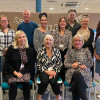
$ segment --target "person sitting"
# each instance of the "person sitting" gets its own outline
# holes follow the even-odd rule
[[[60,91],[60,87],[58,83],[57,82],[58,78],[59,80],[59,74],[62,64],[61,59],[61,55],[59,50],[53,47],[54,41],[53,37],[50,35],[46,35],[44,39],[44,47],[42,49],[38,51],[37,56],[37,66],[39,73],[39,75],[41,82],[39,85],[38,91],[37,100],[41,100],[41,96],[45,91],[49,83],[50,83],[51,87],[52,87],[53,91],[54,92],[56,96],[56,100],[60,100],[60,95],[59,97]]]
[[[23,90],[24,100],[30,100],[30,76],[31,78],[30,73],[30,71],[33,65],[34,65],[33,56],[33,52],[31,48],[29,47],[28,42],[26,35],[23,31],[20,30],[16,32],[15,36],[14,41],[11,46],[10,45],[6,53],[5,58],[5,65],[3,70],[4,80],[7,81],[10,87],[9,92],[9,100],[15,100],[17,93],[17,84],[22,84],[23,88]]]
[[[66,77],[65,79],[68,83],[72,85],[72,94],[73,100],[80,100],[80,97],[83,100],[88,100],[86,93],[86,88],[91,86],[92,84],[91,85],[92,81],[92,77],[90,72],[90,68],[91,68],[93,64],[93,60],[91,54],[89,50],[85,48],[82,48],[82,47],[84,44],[84,37],[83,39],[82,35],[78,34],[74,36],[72,40],[72,42],[74,49],[68,50],[64,63],[65,67],[66,68],[68,69],[66,74],[65,77]]]

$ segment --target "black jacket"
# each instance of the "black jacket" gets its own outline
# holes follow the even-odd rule
[[[19,72],[19,71],[21,64],[21,58],[20,54],[19,49],[14,49],[13,46],[10,46],[7,51],[6,55],[5,56],[5,64],[3,68],[3,76],[6,82],[7,81],[9,81],[7,80],[11,77],[17,77],[12,73],[15,71]],[[33,52],[31,48],[26,48],[26,55],[28,59],[28,61],[25,65],[23,70],[21,72],[22,74],[29,73],[30,73],[31,69],[34,69],[33,72],[34,70],[34,74],[35,72],[35,68],[31,68],[34,67],[34,56]]]

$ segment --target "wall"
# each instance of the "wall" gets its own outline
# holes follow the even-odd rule
[[[9,19],[10,24],[11,28],[15,30],[16,32],[18,24],[22,21],[23,21],[22,14],[21,12],[0,12],[0,17],[2,15],[6,15]],[[60,14],[56,13],[55,14],[53,13],[48,13],[48,25],[50,25],[50,29],[52,29],[52,27],[54,28],[54,24],[57,24],[60,17],[62,16],[66,16],[67,18],[67,14],[63,13],[58,13]],[[89,27],[93,29],[96,29],[97,23],[99,22],[100,18],[100,14],[98,13],[89,13],[90,18]],[[38,17],[39,13],[32,13],[31,17],[32,15],[31,20],[37,23],[38,25],[39,23],[39,18]],[[82,15],[81,13],[79,14],[77,14],[77,16]],[[53,26],[51,26],[52,24]]]

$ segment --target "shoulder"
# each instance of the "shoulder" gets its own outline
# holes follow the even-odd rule
[[[30,21],[30,25],[31,24],[34,26],[38,27],[37,23],[36,23],[32,21]]]
[[[89,28],[89,31],[94,33],[93,29]]]
[[[70,30],[66,29],[65,32],[65,33],[73,35],[72,34],[72,32]]]
[[[16,32],[12,29],[9,29],[9,32],[10,30],[13,34],[14,33]]]
[[[18,25],[18,27],[26,23],[22,22]]]

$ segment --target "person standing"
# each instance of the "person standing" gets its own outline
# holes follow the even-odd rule
[[[31,12],[28,9],[24,10],[24,12],[23,12],[23,19],[25,20],[22,23],[18,25],[17,30],[21,30],[24,31],[27,37],[29,45],[33,49],[33,52],[35,54],[34,57],[36,61],[36,51],[34,50],[34,45],[33,44],[34,31],[35,29],[38,28],[38,25],[35,22],[33,22],[30,19],[31,18]],[[31,78],[33,80],[34,77],[33,76],[34,74],[33,71],[31,71],[31,76],[32,78]],[[35,53],[34,52],[35,52]]]
[[[35,29],[34,36],[34,49],[37,51],[43,48],[44,43],[44,39],[47,34],[51,34],[51,33],[47,28],[47,13],[44,12],[39,14],[40,22],[40,27]]]
[[[33,23],[30,19],[31,17],[31,13],[27,8],[25,11],[24,9],[23,15],[23,19],[24,21],[20,24],[18,25],[17,30],[21,30],[24,31],[28,39],[29,46],[33,48],[34,46],[33,47],[33,42],[34,30],[39,27],[38,26],[34,21]]]
[[[66,30],[67,26],[67,19],[65,17],[61,17],[59,20],[58,25],[58,31],[54,31],[53,33],[54,41],[54,47],[58,48],[60,51],[62,59],[63,65],[60,72],[61,77],[64,82],[65,79],[65,74],[64,61],[65,55],[67,51],[67,50],[72,48],[72,35],[71,30],[70,32],[67,28]]]
[[[94,51],[94,55],[96,59],[96,73],[98,73],[100,78],[100,21],[99,22],[96,29],[96,33],[95,44]],[[100,90],[99,91],[98,90],[99,94],[97,94],[97,97],[100,98]],[[99,82],[100,82],[100,80],[96,80]]]
[[[1,62],[1,59],[4,58],[3,55],[4,57],[8,48],[11,44],[13,42],[15,33],[13,29],[11,29],[8,18],[6,17],[8,16],[2,15],[0,18],[0,73],[2,70],[2,63],[4,62]],[[0,80],[1,78],[1,72],[0,74]]]
[[[80,23],[76,22],[75,18],[76,16],[76,10],[72,9],[71,8],[68,12],[68,18],[67,29],[71,31],[72,32],[72,36],[74,36],[74,33],[75,29],[80,28],[81,27]]]

